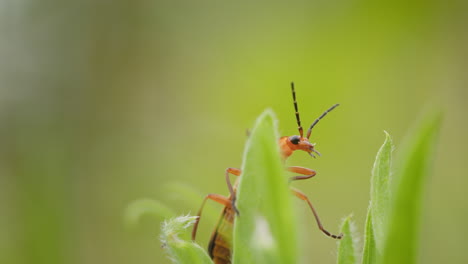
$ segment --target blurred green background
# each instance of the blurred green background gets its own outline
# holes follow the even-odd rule
[[[445,113],[432,179],[427,184],[419,263],[468,263],[464,238],[468,236],[466,191],[468,180],[464,167],[467,157],[467,103],[468,66],[467,1],[462,1],[264,1],[112,1],[6,0],[0,3],[0,263],[170,263],[163,253],[158,240],[160,217],[144,217],[138,227],[126,228],[123,219],[124,209],[134,200],[144,198],[159,200],[179,214],[196,213],[205,193],[228,194],[224,179],[224,168],[240,166],[246,131],[262,110],[270,106],[278,115],[281,135],[297,133],[289,85],[294,80],[303,122],[306,127],[323,111],[334,103],[342,104],[318,125],[312,137],[323,157],[314,160],[304,153],[296,153],[287,163],[316,169],[319,175],[312,180],[293,184],[311,197],[326,228],[335,233],[342,218],[352,212],[361,235],[368,203],[370,171],[377,151],[384,139],[384,129],[394,137],[396,155],[406,134],[423,113],[438,108]],[[337,242],[320,234],[308,208],[298,200],[296,209],[301,216],[301,263],[335,263]],[[197,240],[205,247],[222,206],[210,203]]]

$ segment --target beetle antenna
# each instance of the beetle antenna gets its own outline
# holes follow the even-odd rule
[[[302,128],[299,114],[298,107],[296,99],[295,89],[294,86],[294,82],[291,82],[291,86],[292,92],[293,100],[295,111],[296,118],[298,127],[298,132],[299,130],[300,137],[303,137],[303,128]]]
[[[331,111],[338,106],[340,105],[338,104],[336,104],[334,105],[327,110],[319,117],[313,122],[309,129],[308,129],[306,138],[309,139],[313,128],[317,123]]]

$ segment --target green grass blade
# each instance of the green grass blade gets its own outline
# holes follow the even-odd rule
[[[370,264],[371,263],[376,263],[377,257],[383,250],[383,246],[385,238],[386,223],[390,208],[390,182],[391,166],[393,145],[392,140],[389,134],[385,132],[386,137],[384,142],[377,153],[372,172],[371,182],[370,203],[367,216],[365,230],[365,238],[362,259],[362,263]]]
[[[180,217],[174,218],[164,222],[162,225],[162,233],[161,238],[162,246],[165,250],[173,263],[182,264],[214,264],[211,260],[204,249],[194,242],[190,240],[186,231],[190,227],[192,226],[197,216],[182,216]]]
[[[392,202],[392,210],[389,216],[389,223],[383,255],[382,263],[388,264],[401,263],[409,264],[416,263],[417,257],[417,248],[420,226],[421,209],[422,205],[421,201],[425,182],[430,171],[429,167],[432,161],[436,143],[436,139],[440,125],[440,115],[436,115],[425,119],[421,124],[413,135],[401,160],[398,164],[401,165],[393,193]]]
[[[345,236],[339,241],[337,263],[340,264],[355,264],[357,259],[356,248],[354,237],[355,236],[353,223],[351,221],[351,216],[347,216],[344,220],[341,227],[341,233]]]
[[[247,264],[252,263],[259,264],[266,263],[270,264],[279,263],[297,263],[297,237],[295,225],[294,211],[292,207],[291,196],[279,154],[278,140],[275,117],[271,111],[267,110],[258,118],[247,143],[244,154],[243,173],[240,179],[236,204],[240,212],[240,216],[236,217],[234,231],[233,264]]]
[[[384,238],[388,216],[390,209],[390,173],[392,158],[393,143],[389,134],[385,132],[386,137],[384,142],[377,154],[372,171],[371,186],[371,190],[370,197],[371,195],[370,209],[372,220],[371,218],[376,247],[379,253],[383,251]]]
[[[373,264],[377,263],[377,250],[374,235],[374,228],[372,220],[372,210],[370,206],[369,208],[366,221],[365,230],[364,246],[363,250],[362,259],[362,264]]]

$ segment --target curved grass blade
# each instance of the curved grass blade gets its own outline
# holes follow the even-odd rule
[[[190,227],[192,226],[197,216],[182,216],[180,217],[174,218],[164,222],[162,225],[162,232],[161,236],[162,248],[164,248],[173,263],[182,264],[214,264],[211,260],[204,249],[194,242],[191,241],[186,231]]]
[[[257,120],[246,146],[242,168],[243,172],[239,184],[236,204],[240,212],[235,221],[234,232],[233,264],[244,264],[254,263],[259,264],[266,263],[270,264],[297,263],[297,236],[295,226],[294,212],[291,201],[291,196],[288,186],[287,179],[284,175],[284,169],[280,159],[275,117],[271,110],[266,110]]]
[[[370,194],[371,198],[369,212],[371,216],[371,223],[377,251],[382,253],[386,226],[390,209],[390,203],[391,199],[390,194],[390,180],[393,144],[392,140],[389,134],[385,130],[385,140],[377,154],[372,171],[371,186],[371,192]]]
[[[344,236],[339,242],[338,251],[337,264],[355,264],[357,259],[356,246],[354,240],[354,227],[351,221],[352,216],[347,216],[344,220],[341,227],[341,232]]]
[[[430,172],[430,165],[433,159],[437,136],[440,125],[441,115],[434,115],[424,119],[409,142],[408,147],[402,156],[400,170],[393,194],[392,201],[392,210],[389,216],[388,229],[385,242],[382,263],[386,264],[401,263],[409,264],[416,263],[417,257],[417,247],[419,235],[423,191],[425,182]]]
[[[386,223],[390,208],[390,186],[391,166],[393,145],[392,140],[389,134],[385,132],[386,137],[384,142],[377,153],[372,172],[371,182],[370,203],[368,210],[365,228],[365,238],[362,259],[362,263],[369,264],[376,263],[379,252],[383,252],[383,246],[385,238]]]
[[[374,235],[374,228],[372,220],[372,209],[370,205],[368,212],[366,221],[365,230],[364,247],[362,257],[362,264],[373,264],[377,263],[377,250]]]

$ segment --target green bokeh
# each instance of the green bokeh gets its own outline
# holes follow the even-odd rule
[[[205,193],[228,194],[224,179],[225,167],[240,167],[246,131],[265,108],[271,107],[279,117],[281,135],[296,134],[296,128],[289,83],[295,81],[302,122],[308,125],[323,111],[336,102],[342,104],[316,126],[312,138],[323,157],[314,160],[304,153],[294,154],[287,163],[316,169],[319,175],[309,181],[296,183],[312,200],[326,228],[336,231],[342,217],[353,212],[358,230],[362,235],[368,203],[370,171],[386,130],[393,136],[398,157],[400,142],[422,113],[436,107],[445,112],[434,169],[424,201],[420,263],[468,263],[464,242],[468,229],[464,228],[468,211],[465,194],[468,182],[464,168],[467,157],[467,68],[466,49],[468,41],[465,1],[294,1],[284,2],[242,1],[57,1],[10,0],[0,2],[0,189],[0,263],[169,263],[158,243],[159,226],[162,218],[145,216],[137,229],[126,230],[122,215],[128,205],[140,198],[159,200],[180,214],[197,211]],[[320,263],[336,263],[336,242],[320,234],[308,209],[298,200],[297,211],[301,217],[301,263],[310,263],[309,259],[321,259]],[[199,231],[199,242],[205,246],[221,208],[210,204]]]

